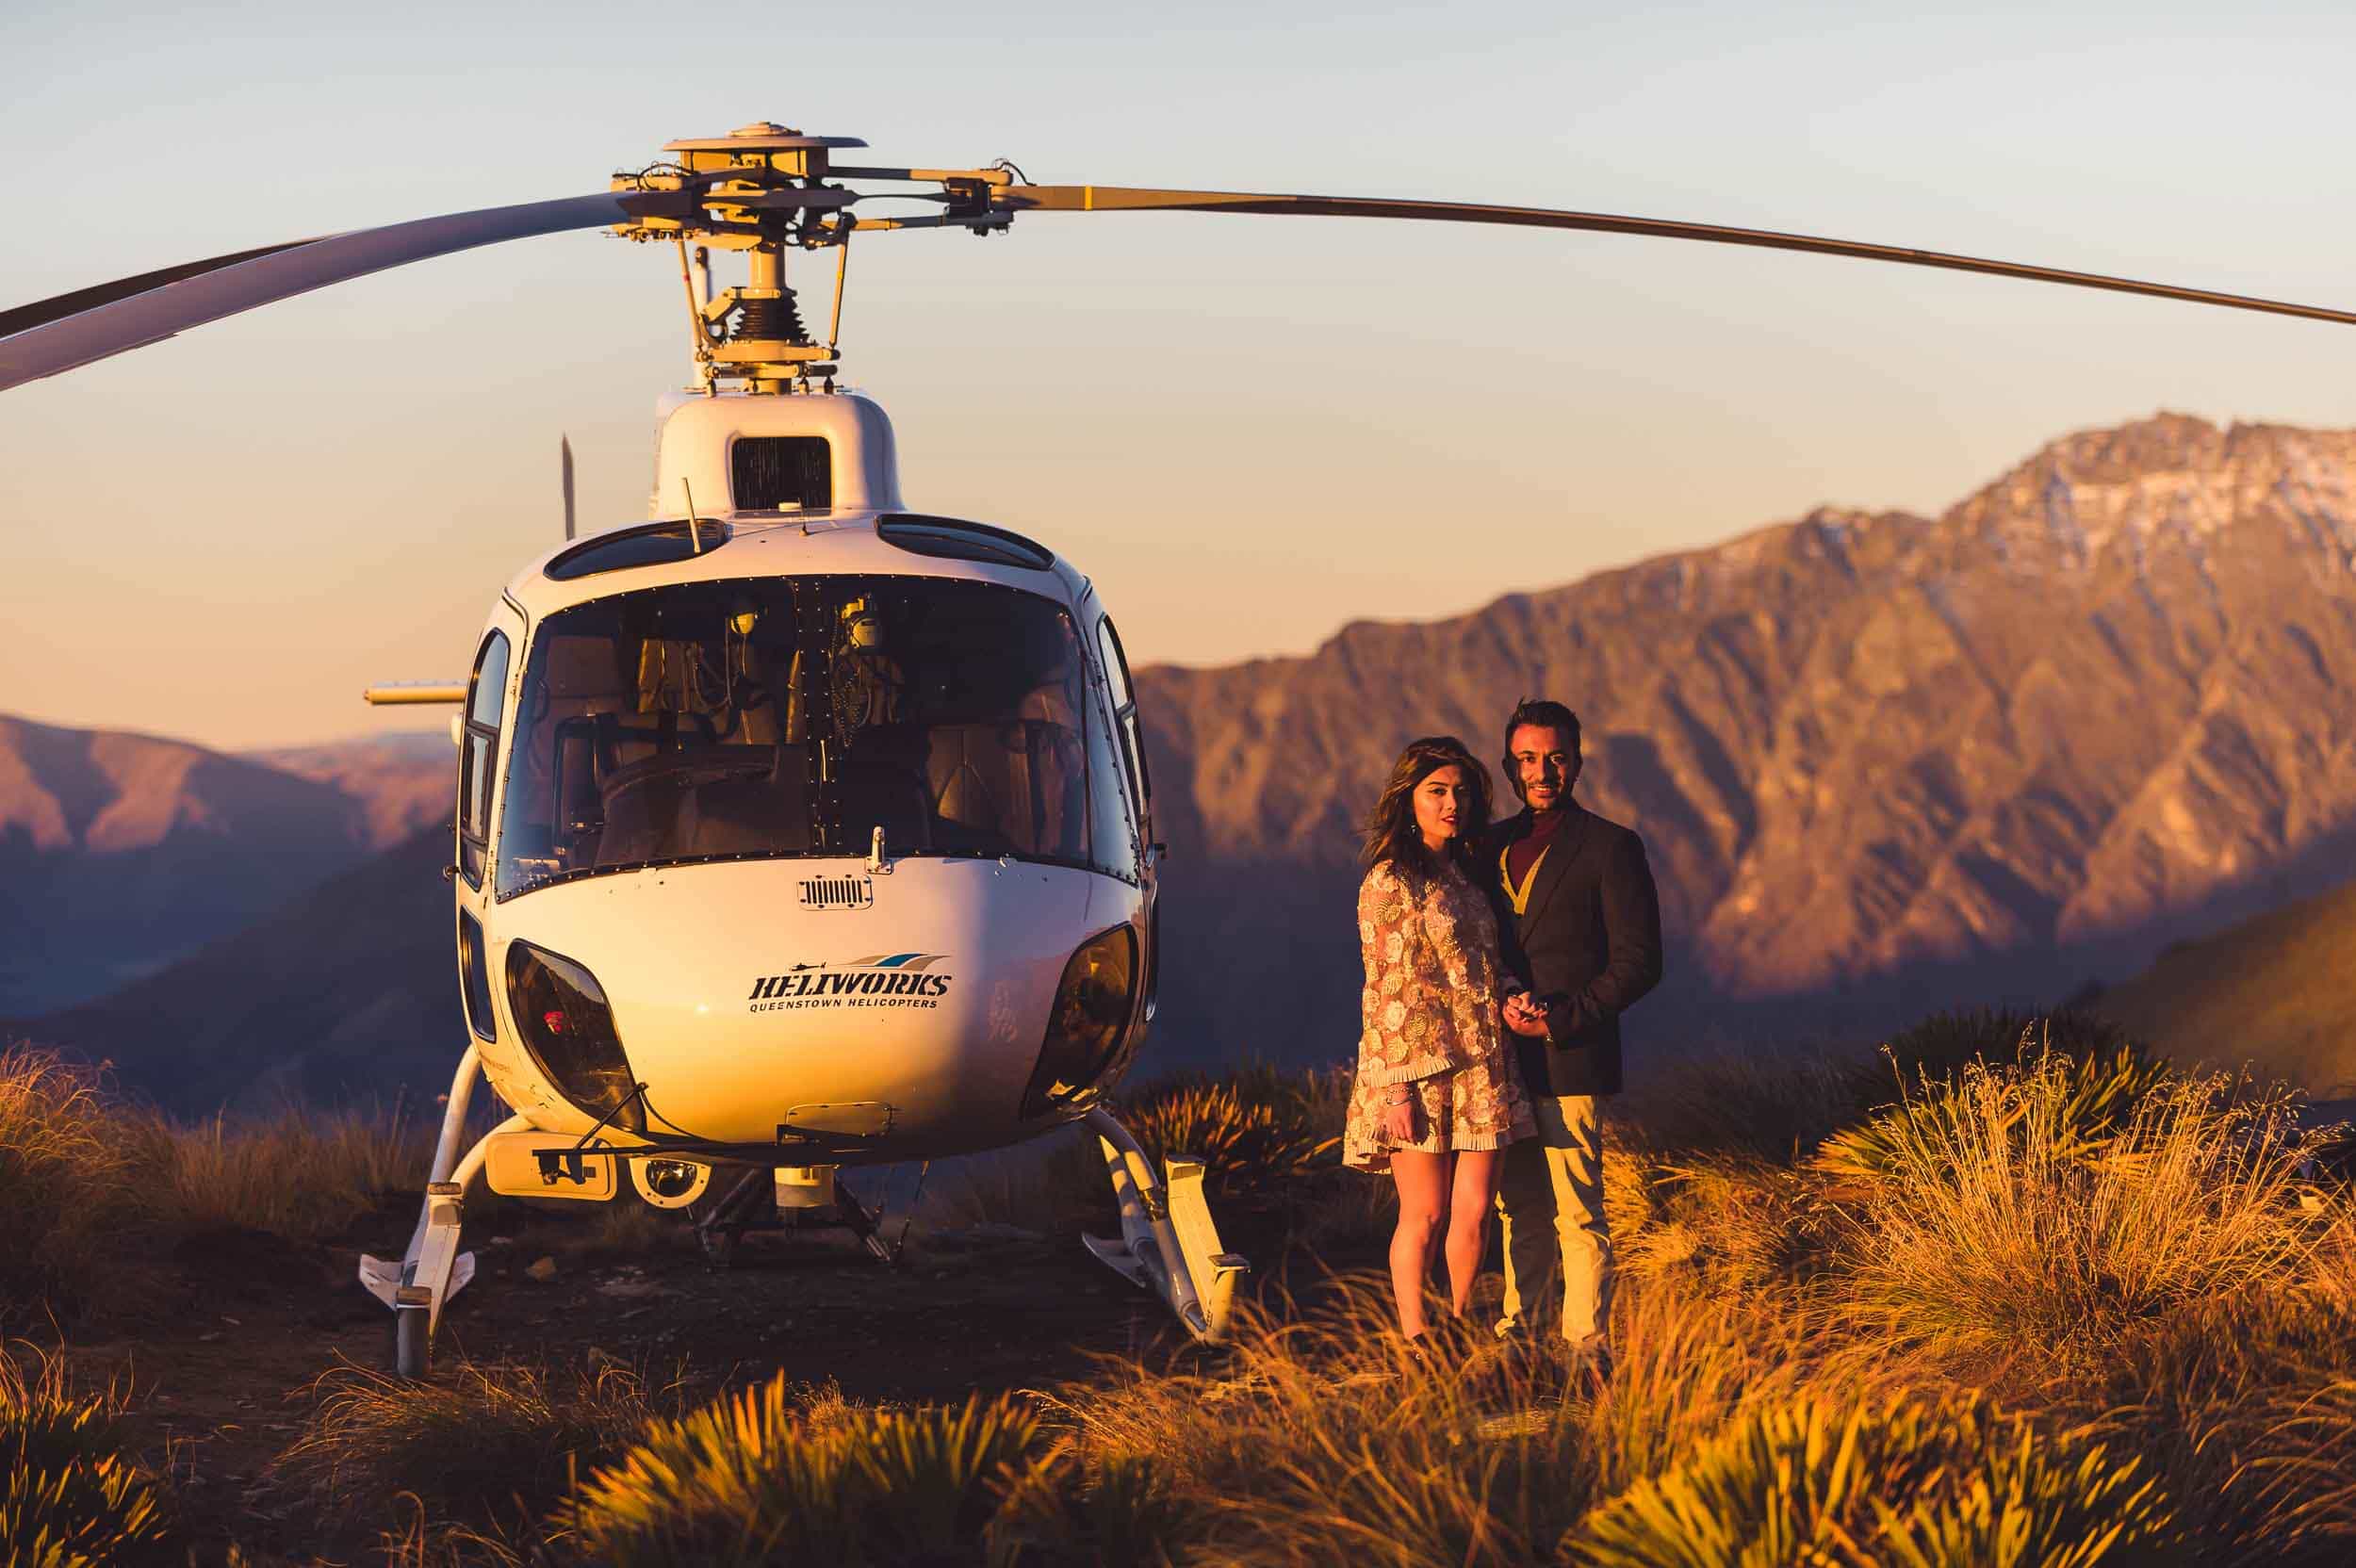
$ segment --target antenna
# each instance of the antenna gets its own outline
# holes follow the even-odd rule
[[[682,475],[682,487],[686,498],[687,519],[690,533],[692,553],[697,556],[701,554],[699,519],[696,514],[692,491],[692,482]]]
[[[560,435],[561,487],[563,507],[564,535],[568,542],[576,538],[576,514],[574,460],[567,435]]]

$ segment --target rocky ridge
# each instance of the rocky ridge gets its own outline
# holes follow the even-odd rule
[[[342,748],[319,747],[299,759],[297,771],[147,735],[52,727],[0,715],[0,1018],[69,1004],[135,980],[276,908],[320,880],[408,836],[418,823],[449,815],[450,763],[447,741],[431,763],[396,749],[336,761]],[[428,804],[424,774],[430,765],[439,806]]]
[[[1353,959],[1322,927],[1346,927],[1354,822],[1405,738],[1454,731],[1489,755],[1515,697],[1546,693],[1572,703],[1586,727],[1585,802],[1643,832],[1651,850],[1686,999],[1720,1015],[1727,1000],[1865,990],[1909,1007],[2006,987],[2048,993],[2144,963],[2161,943],[2338,879],[2356,810],[2356,433],[2163,416],[2061,439],[1938,517],[1835,509],[1429,625],[1351,625],[1312,655],[1212,670],[1150,669],[1138,675],[1177,882],[1217,914],[1184,925],[1174,945],[1233,975],[1243,1004],[1174,1003],[1180,1026],[1232,1041],[1263,1028],[1349,1037],[1327,1016],[1350,988],[1321,978]],[[1250,1003],[1309,974],[1317,1012],[1301,1018]],[[1223,900],[1211,890],[1241,879],[1271,897]]]

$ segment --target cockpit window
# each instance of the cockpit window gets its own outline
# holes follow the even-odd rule
[[[1089,766],[1107,738],[1092,734],[1083,645],[1067,611],[1047,598],[997,584],[946,580],[843,575],[690,583],[615,596],[548,615],[531,642],[511,748],[496,888],[502,898],[579,874],[694,860],[779,856],[866,857],[880,827],[887,856],[1011,856],[1137,874],[1129,835],[1091,831],[1104,814],[1090,787],[1111,791],[1117,812],[1125,785],[1117,764]]]

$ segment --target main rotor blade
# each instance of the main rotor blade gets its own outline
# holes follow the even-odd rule
[[[695,197],[683,192],[614,192],[472,211],[351,232],[222,256],[69,293],[0,315],[9,332],[0,337],[0,391],[169,337],[184,330],[314,289],[437,255],[538,235],[609,225],[636,217],[693,213]]]
[[[243,251],[218,257],[188,263],[72,291],[66,294],[0,312],[0,338],[80,312],[236,264],[315,242],[315,237]]]
[[[1371,218],[1530,226],[1637,235],[1851,257],[2067,285],[2354,325],[2354,312],[2099,274],[1901,247],[1710,224],[1576,211],[1430,201],[1086,186],[1011,186],[991,191],[992,205],[1036,211],[1118,211],[1170,210]]]

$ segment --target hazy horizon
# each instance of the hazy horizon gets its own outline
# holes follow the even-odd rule
[[[1034,4],[979,17],[943,6],[731,23],[731,59],[773,58],[797,86],[745,94],[620,6],[579,7],[562,24],[473,6],[345,18],[267,0],[228,16],[149,16],[116,6],[0,20],[23,90],[0,106],[0,134],[27,159],[108,176],[60,180],[0,250],[0,305],[270,239],[591,189],[664,141],[763,118],[870,139],[875,162],[1017,162],[1039,180],[1435,196],[1705,220],[2002,256],[2324,303],[2348,302],[2343,260],[2356,241],[2337,146],[2356,16],[2299,6],[2223,18],[2187,8],[2006,8],[1966,20],[1900,16],[1865,7],[1701,5],[1633,17],[1515,4],[1296,24],[1238,5],[1158,12]],[[1611,236],[1164,214],[1023,219],[1006,237],[908,234],[861,242],[844,314],[846,373],[894,416],[910,504],[1004,523],[1049,542],[1098,580],[1137,662],[1199,666],[1307,652],[1350,621],[1432,619],[1831,506],[1937,513],[2055,436],[2179,409],[2221,423],[2356,424],[2331,327],[1980,278]],[[572,437],[584,527],[643,516],[652,401],[686,373],[676,274],[666,255],[574,234],[448,258],[308,296],[10,393],[0,435],[0,513],[14,526],[0,575],[0,710],[82,727],[139,728],[241,751],[416,726],[416,714],[362,710],[363,684],[462,676],[497,586],[557,538],[556,440]]]
[[[1472,602],[1418,612],[1355,616],[1321,630],[1301,646],[1266,648],[1212,660],[1137,659],[1140,670],[1162,664],[1193,671],[1260,661],[1310,659],[1353,625],[1387,626],[1439,623],[1479,612],[1513,594],[1543,594],[1571,589],[1595,577],[1632,568],[1661,558],[1710,550],[1797,521],[1819,507],[1880,514],[1907,512],[1935,516],[1962,502],[2047,446],[2081,432],[2060,430],[1945,502],[1921,509],[1827,500],[1792,514],[1740,526],[1719,538],[1655,550],[1621,561],[1606,562],[1563,580],[1488,590]],[[0,715],[59,727],[137,733],[157,739],[188,742],[223,754],[240,756],[395,739],[441,739],[445,720],[420,719],[420,715],[448,713],[451,710],[417,708],[361,709],[359,720],[335,731],[251,743],[225,742],[195,733],[164,730],[144,723],[97,724],[68,715],[0,707]],[[2220,429],[2243,425],[2282,425],[2284,421],[2219,419],[2184,409],[2157,409],[2119,425],[2166,416],[2190,416]]]

